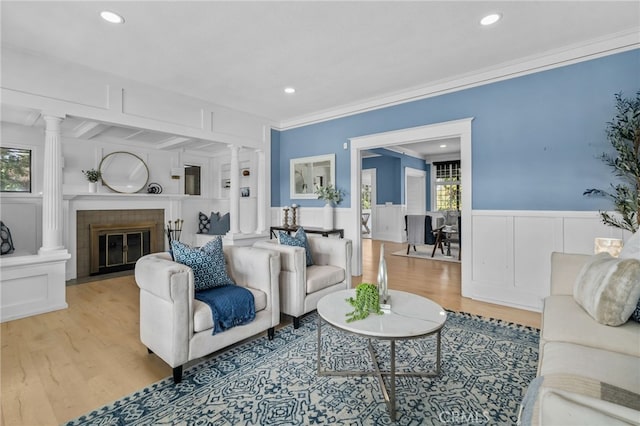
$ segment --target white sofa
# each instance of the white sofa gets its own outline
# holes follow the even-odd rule
[[[552,425],[617,425],[640,424],[640,343],[640,323],[631,321],[616,327],[604,325],[595,321],[573,298],[573,286],[580,269],[591,256],[574,254],[553,253],[551,261],[551,295],[545,299],[540,337],[538,376],[536,386],[530,386],[523,405],[524,410],[531,410],[528,414],[521,412],[521,424]],[[621,401],[630,399],[635,401],[631,408]]]
[[[280,253],[281,257],[280,290],[280,306],[281,312],[293,317],[294,328],[299,328],[299,320],[302,315],[316,309],[318,301],[325,295],[339,290],[351,288],[352,277],[351,272],[352,242],[348,239],[309,236],[308,241],[313,259],[314,265],[306,267],[305,248],[278,244],[276,240],[255,242],[254,247],[274,250]]]
[[[135,269],[135,279],[140,289],[140,339],[150,353],[154,353],[173,368],[173,377],[176,384],[182,380],[182,365],[191,360],[202,357],[237,342],[267,330],[269,339],[273,339],[275,326],[279,324],[280,316],[278,287],[280,268],[280,255],[276,252],[250,247],[229,246],[224,248],[227,271],[236,284],[246,287],[254,296],[256,315],[254,320],[249,323],[212,335],[213,321],[210,306],[194,298],[194,274],[190,267],[172,261],[169,253],[157,253],[144,256],[138,260]]]

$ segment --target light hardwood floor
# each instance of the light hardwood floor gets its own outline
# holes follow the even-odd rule
[[[149,355],[139,340],[138,288],[130,274],[67,287],[68,309],[4,323],[1,326],[1,392],[2,424],[8,426],[29,425],[56,425],[74,418],[171,375],[171,369],[154,355]],[[539,314],[462,298],[460,294],[460,263],[434,261],[393,256],[391,252],[407,248],[404,244],[384,243],[390,288],[409,291],[428,297],[450,310],[467,312],[539,328],[540,318]],[[379,241],[363,240],[363,276],[354,278],[353,284],[377,281]],[[283,318],[283,324],[289,326],[289,318]]]

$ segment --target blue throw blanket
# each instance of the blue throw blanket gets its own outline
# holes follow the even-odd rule
[[[255,303],[252,293],[244,287],[236,285],[223,285],[200,291],[195,292],[195,298],[209,305],[213,315],[213,320],[214,328],[212,335],[238,325],[246,324],[255,319]]]

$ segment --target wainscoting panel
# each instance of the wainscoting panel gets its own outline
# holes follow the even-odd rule
[[[389,205],[384,204],[380,205],[376,205],[373,217],[373,238],[380,240],[396,242],[406,242],[406,237],[404,229],[404,223],[405,207],[402,205]]]
[[[463,262],[472,261],[470,285],[463,285],[463,296],[499,304],[539,311],[542,307],[543,300],[550,292],[550,259],[552,251],[589,254],[593,253],[594,241],[595,237],[609,237],[629,239],[630,233],[602,225],[598,212],[532,211],[485,211],[473,210],[472,215],[472,249],[471,259],[463,257]]]
[[[508,286],[512,283],[513,271],[513,259],[511,255],[513,251],[513,227],[512,218],[505,216],[473,216],[473,228],[474,232],[472,243],[473,256],[472,279],[475,285],[488,285],[501,287]]]

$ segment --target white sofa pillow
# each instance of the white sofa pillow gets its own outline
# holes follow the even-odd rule
[[[606,325],[617,326],[625,323],[629,318],[636,307],[640,294],[640,261],[635,259],[625,259],[613,258],[610,254],[605,252],[593,256],[582,268],[575,281],[573,295],[576,302],[583,307],[588,314],[598,322]]]
[[[632,236],[624,245],[618,257],[620,258],[627,259],[631,258],[640,260],[640,231],[636,231]]]

